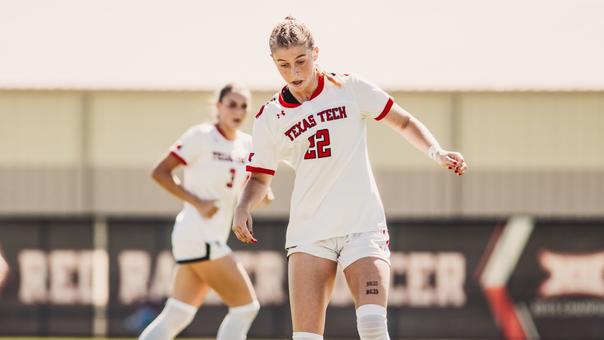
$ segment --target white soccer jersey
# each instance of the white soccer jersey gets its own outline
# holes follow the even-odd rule
[[[296,173],[286,240],[287,247],[343,236],[352,233],[378,230],[387,227],[384,210],[369,162],[367,148],[366,125],[368,119],[380,120],[388,113],[393,103],[392,99],[383,91],[371,83],[355,75],[343,75],[343,86],[338,87],[320,76],[318,86],[309,100],[301,104],[294,104],[285,100],[289,94],[286,87],[270,101],[261,108],[254,125],[251,163],[247,167],[247,171],[273,174],[280,161],[284,161],[292,166]]]
[[[226,242],[230,232],[234,208],[248,175],[245,169],[251,145],[251,136],[239,131],[235,140],[227,140],[214,124],[201,124],[191,128],[171,147],[170,152],[175,156],[185,165],[184,174],[184,187],[192,193],[203,199],[216,200],[216,204],[219,209],[211,219],[204,219],[191,204],[185,202],[182,210],[177,216],[172,238],[176,241],[180,238]]]

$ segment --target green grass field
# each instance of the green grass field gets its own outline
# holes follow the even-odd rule
[[[0,335],[0,340],[103,340],[107,339],[114,340],[136,340],[136,338],[101,338],[95,337],[97,338],[89,337],[1,337]],[[216,340],[213,338],[188,338],[178,338],[176,339],[195,340]],[[263,339],[257,338],[251,339],[248,340],[276,340],[274,339]]]
[[[136,340],[136,338],[102,338],[80,337],[0,337],[0,340],[102,340],[106,339],[115,340]],[[216,340],[213,338],[178,338],[176,339],[195,340]],[[262,339],[257,338],[253,339],[248,340],[276,340],[274,339]]]
[[[100,340],[104,339],[117,340],[136,340],[136,338],[91,338],[69,337],[51,337],[47,338],[41,337],[22,337],[18,336],[12,337],[8,336],[0,337],[0,340]],[[176,339],[193,340],[213,340],[213,338],[178,338]],[[261,339],[255,338],[257,339],[249,339],[252,340],[274,340],[272,339]]]
[[[115,340],[136,340],[136,338],[107,338],[77,337],[0,337],[0,340],[102,340],[106,339]],[[176,339],[197,340],[216,340],[213,338],[178,338]],[[248,340],[276,340],[274,339],[262,339],[257,338],[253,339]]]
[[[0,337],[0,340],[102,340],[106,339],[117,340],[136,340],[136,338],[110,338],[88,337]],[[214,340],[211,338],[178,338],[176,339],[197,340]],[[249,339],[252,340],[269,340],[267,339]]]

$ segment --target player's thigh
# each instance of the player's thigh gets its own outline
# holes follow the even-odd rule
[[[256,298],[251,281],[247,273],[241,264],[235,260],[232,253],[214,260],[204,261],[195,264],[193,267],[196,273],[219,295],[226,305],[233,307],[245,305],[253,302]]]
[[[325,312],[333,289],[337,267],[337,262],[308,254],[299,252],[289,256],[288,267],[289,292],[292,315],[293,328],[294,332],[309,332],[323,335],[325,319]]]
[[[344,269],[344,273],[356,307],[366,304],[377,304],[383,306],[387,306],[389,283],[390,285],[390,265],[382,259],[373,257],[365,257],[356,261]]]
[[[192,268],[190,264],[182,264],[175,267],[173,274],[170,296],[185,303],[199,307],[202,303],[209,290],[209,285],[199,277]]]

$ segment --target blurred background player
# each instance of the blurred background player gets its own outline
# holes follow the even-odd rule
[[[251,137],[238,130],[248,113],[251,96],[247,89],[235,84],[228,84],[220,90],[217,103],[217,120],[215,124],[202,124],[191,127],[172,147],[169,153],[155,168],[152,175],[155,181],[167,191],[184,201],[184,207],[176,218],[172,236],[172,251],[177,264],[174,273],[170,295],[163,310],[157,317],[142,333],[139,338],[145,340],[172,339],[192,321],[197,310],[211,287],[230,308],[218,331],[217,340],[245,340],[247,332],[259,309],[259,305],[250,280],[242,265],[236,261],[226,243],[234,207],[248,176],[245,168],[251,145]],[[180,182],[173,172],[178,166],[184,166],[184,182]]]
[[[368,159],[367,149],[366,126],[368,120],[384,121],[415,147],[446,168],[461,176],[468,169],[461,154],[444,150],[423,124],[396,104],[389,95],[371,83],[355,75],[334,75],[322,71],[317,67],[318,51],[310,30],[302,23],[288,17],[273,29],[269,43],[273,59],[286,85],[274,98],[261,108],[254,125],[253,140],[253,157],[247,169],[253,174],[235,211],[233,229],[239,240],[248,243],[255,243],[250,210],[266,193],[279,161],[285,160],[295,168],[296,174],[286,241],[288,256],[289,286],[294,340],[323,339],[326,309],[332,292],[338,263],[342,267],[356,307],[358,333],[362,340],[388,340],[386,310],[390,273],[389,237],[383,207]]]

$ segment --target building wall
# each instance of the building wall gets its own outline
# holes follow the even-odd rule
[[[604,93],[479,92],[459,93],[419,92],[391,92],[396,102],[414,114],[428,126],[444,146],[463,151],[471,170],[462,179],[441,170],[392,131],[372,121],[368,125],[370,156],[387,211],[390,216],[494,216],[523,213],[545,216],[602,216],[604,212],[604,158],[600,155],[604,142]],[[178,210],[180,203],[152,183],[149,174],[154,164],[164,156],[170,144],[191,125],[211,119],[213,92],[81,92],[59,91],[0,91],[0,215],[51,214],[168,215]],[[272,183],[278,201],[258,214],[267,216],[283,216],[287,214],[293,173],[282,165]],[[252,112],[272,95],[267,92],[255,92]],[[244,131],[251,131],[253,117],[244,124]]]

